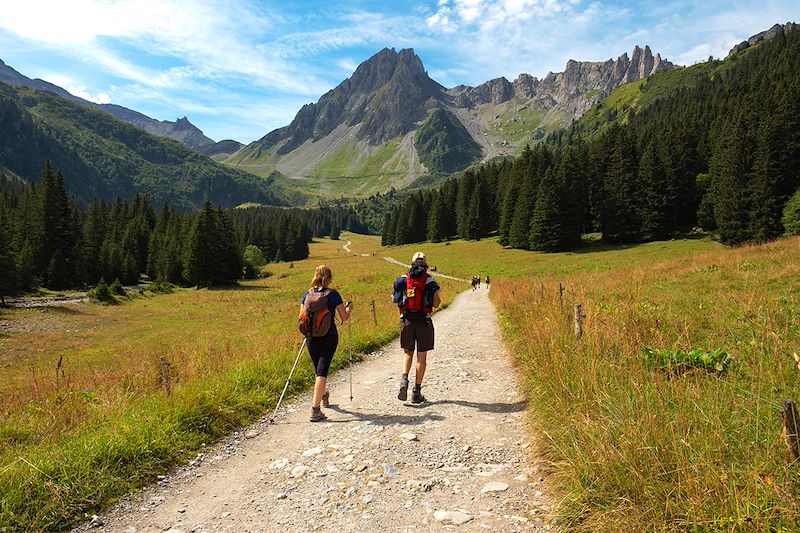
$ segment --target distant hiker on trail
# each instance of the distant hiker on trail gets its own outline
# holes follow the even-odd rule
[[[306,335],[308,350],[315,368],[316,378],[312,400],[312,410],[310,421],[315,422],[328,418],[321,410],[321,406],[329,408],[329,393],[327,389],[327,379],[328,371],[338,344],[338,333],[335,321],[335,314],[337,310],[342,322],[349,320],[352,307],[350,301],[345,305],[339,292],[329,287],[332,281],[332,272],[326,265],[318,265],[315,270],[310,289],[303,295],[300,308],[301,331]]]
[[[475,276],[473,276],[471,282],[472,291],[475,291],[476,289],[476,280]]]
[[[478,276],[475,276],[477,288],[480,288],[481,283],[481,279],[480,275],[476,275]]]
[[[427,352],[434,348],[434,328],[431,316],[434,308],[438,308],[441,303],[439,292],[441,287],[427,272],[428,267],[425,256],[422,252],[416,252],[412,258],[412,264],[408,273],[402,275],[394,282],[393,297],[400,310],[401,321],[400,330],[400,341],[404,354],[400,387],[398,399],[403,401],[407,400],[407,391],[409,384],[409,375],[416,347],[417,357],[415,379],[415,385],[412,391],[411,403],[421,403],[426,401],[421,391],[426,365]]]
[[[490,278],[488,274],[485,279],[486,289],[489,290],[490,286]]]

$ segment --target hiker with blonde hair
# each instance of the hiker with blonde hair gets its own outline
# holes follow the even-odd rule
[[[337,290],[329,288],[333,278],[331,269],[324,265],[318,265],[315,270],[310,289],[303,295],[300,307],[300,319],[306,323],[306,334],[308,350],[315,369],[316,379],[312,399],[312,410],[310,421],[315,422],[327,419],[320,407],[329,407],[329,392],[327,388],[327,379],[328,371],[338,344],[338,333],[335,321],[335,313],[338,312],[342,322],[349,320],[352,307],[350,302],[344,303]]]

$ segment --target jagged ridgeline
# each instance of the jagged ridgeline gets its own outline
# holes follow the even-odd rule
[[[286,203],[277,190],[273,179],[263,178],[221,165],[173,140],[153,136],[136,127],[119,121],[102,111],[73,103],[52,93],[0,83],[0,168],[28,181],[37,180],[46,159],[65,173],[67,190],[82,204],[87,204],[96,198],[111,200],[118,196],[131,200],[136,193],[148,194],[154,203],[169,203],[181,209],[199,208],[207,198],[215,205],[229,207],[248,201],[277,205]]]
[[[431,79],[413,50],[384,49],[360,65],[351,77],[321,97],[318,102],[303,106],[289,125],[271,132],[225,160],[226,164],[265,176],[282,175],[281,186],[307,195],[364,197],[372,194],[439,182],[441,176],[461,171],[478,161],[519,154],[527,142],[543,138],[546,132],[569,123],[620,84],[641,79],[674,66],[649,49],[636,47],[631,58],[627,54],[604,62],[569,61],[564,72],[550,73],[541,80],[523,73],[513,83],[500,77],[475,87],[461,86],[448,89]]]
[[[738,46],[724,61],[712,60],[690,67],[657,73],[653,77],[618,87],[568,129],[552,133],[548,143],[524,150],[517,160],[488,164],[467,172],[462,179],[447,183],[434,192],[417,193],[387,216],[382,234],[385,245],[456,237],[478,239],[497,231],[501,244],[517,248],[552,251],[576,247],[583,233],[600,232],[608,242],[627,243],[661,239],[698,227],[717,233],[721,241],[730,244],[770,240],[797,226],[794,195],[800,195],[800,60],[800,32],[795,25],[778,26],[744,46]],[[410,212],[427,227],[409,229]]]

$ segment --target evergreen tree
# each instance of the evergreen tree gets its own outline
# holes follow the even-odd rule
[[[563,225],[564,225],[563,214],[560,208],[559,201],[561,195],[552,169],[548,169],[539,184],[535,207],[531,219],[529,248],[533,250],[552,252],[563,249],[562,241]]]
[[[744,242],[750,239],[751,235],[748,230],[749,206],[747,175],[749,167],[748,142],[744,120],[741,116],[725,125],[722,138],[714,150],[711,171],[714,216],[720,239],[723,243],[732,244]]]
[[[641,227],[640,218],[641,208],[639,191],[637,185],[637,168],[635,154],[632,141],[626,130],[617,126],[609,132],[613,141],[604,183],[602,215],[601,219],[603,238],[610,242],[634,242],[641,239]]]
[[[8,218],[1,199],[0,200],[0,272],[3,272],[0,276],[0,305],[6,306],[4,297],[15,293],[17,288],[17,270],[15,260],[11,248],[11,234],[9,230]]]
[[[638,172],[639,182],[643,190],[643,203],[641,211],[641,227],[642,237],[646,240],[657,240],[665,238],[669,232],[669,226],[670,204],[668,196],[666,179],[662,172],[664,166],[658,157],[654,142],[652,140],[646,145],[639,163]]]
[[[66,192],[63,174],[59,171],[54,174],[51,169],[48,161],[45,166],[41,180],[41,225],[44,230],[44,237],[40,257],[46,267],[46,283],[48,287],[55,289],[65,289],[73,284],[74,265],[72,260],[75,243],[75,237],[72,226],[72,217],[69,207],[69,202]]]
[[[204,204],[201,212],[197,215],[187,242],[185,252],[183,277],[189,284],[201,287],[207,287],[213,285],[214,275],[215,248],[213,243],[216,229],[215,214],[208,199]]]
[[[784,229],[781,220],[782,208],[786,201],[786,197],[781,182],[785,172],[785,165],[782,147],[782,139],[784,135],[779,126],[771,115],[767,114],[763,118],[758,136],[753,166],[748,176],[749,200],[750,205],[748,231],[749,240],[764,242],[775,238],[783,234]]]
[[[446,227],[445,220],[446,212],[443,195],[441,191],[434,192],[434,194],[427,224],[427,240],[434,242],[440,242],[446,239]]]
[[[381,236],[381,246],[392,246],[395,241],[397,217],[397,207],[390,212],[387,212],[384,218],[384,223]]]
[[[800,189],[798,189],[786,204],[783,211],[782,222],[787,236],[800,235]]]

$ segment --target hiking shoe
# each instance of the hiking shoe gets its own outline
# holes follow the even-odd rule
[[[322,409],[318,407],[316,408],[312,408],[312,413],[310,417],[310,421],[312,422],[316,422],[321,421],[327,419],[327,416],[320,410]]]
[[[402,401],[406,401],[407,397],[407,391],[409,383],[408,379],[406,378],[401,378],[400,387],[398,395],[398,399]]]
[[[322,397],[321,402],[321,407],[325,407],[326,408],[330,407],[329,398],[329,391],[326,390]]]
[[[421,387],[415,387],[412,391],[412,397],[411,402],[414,403],[421,403],[426,402],[426,398],[422,395],[421,391]]]

